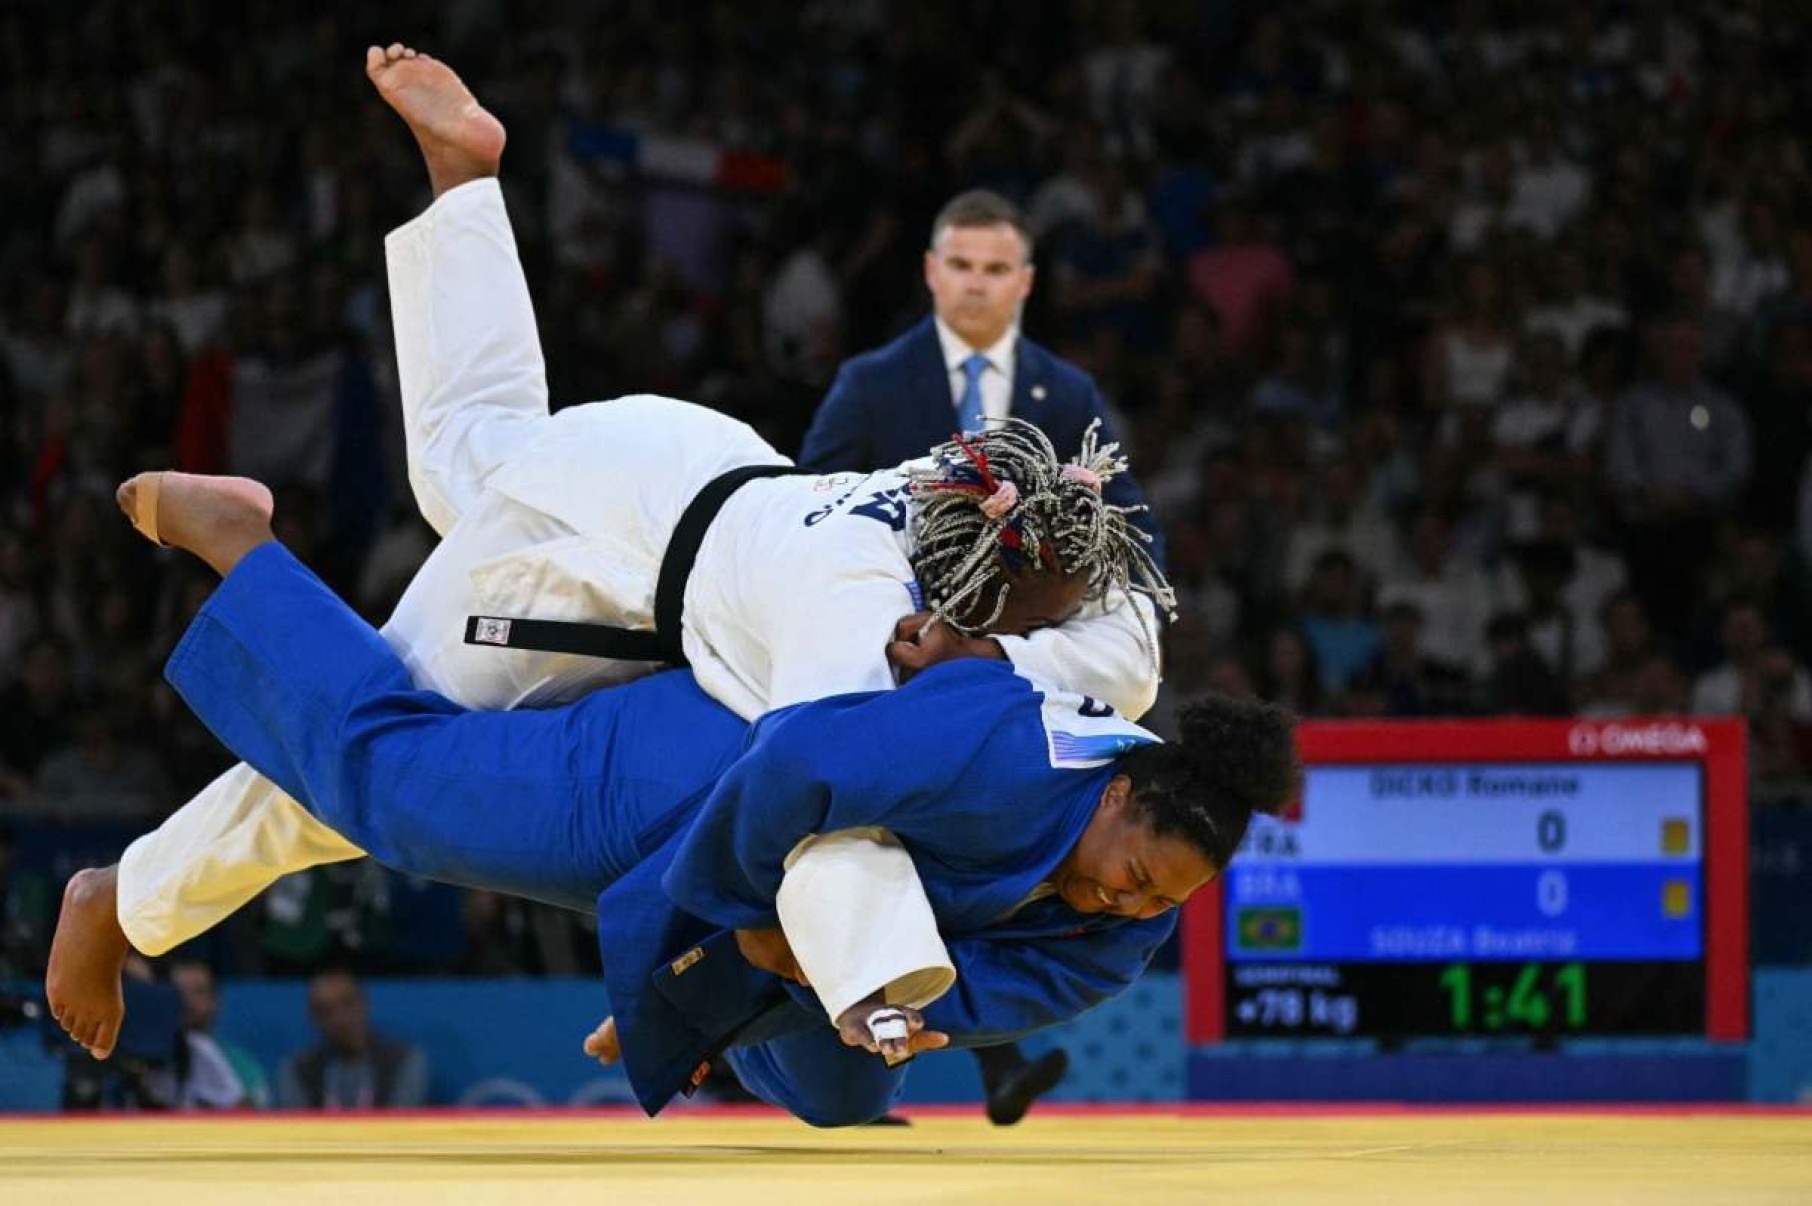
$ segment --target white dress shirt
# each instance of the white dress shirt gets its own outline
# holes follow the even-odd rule
[[[1011,411],[1017,340],[1019,336],[1017,325],[1012,325],[992,347],[978,350],[989,360],[989,366],[981,378],[983,416],[990,420],[1005,420]],[[951,386],[951,396],[953,411],[960,403],[968,382],[963,363],[976,352],[940,318],[933,318]]]

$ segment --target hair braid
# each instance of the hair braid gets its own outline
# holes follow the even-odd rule
[[[1127,467],[1115,444],[1099,444],[1099,419],[1086,430],[1079,457],[1065,464],[1041,429],[1023,420],[1009,419],[971,436],[960,436],[933,449],[928,459],[908,466],[913,498],[911,527],[914,565],[934,617],[971,636],[985,632],[1003,613],[1011,587],[1007,574],[1027,569],[1085,574],[1090,600],[1102,600],[1110,590],[1143,594],[1173,617],[1176,597],[1145,547],[1152,539],[1127,519],[1143,507],[1121,507],[1105,501],[1101,486]],[[994,586],[999,587],[986,618],[963,620]],[[1142,610],[1140,617],[1147,651],[1156,658],[1157,637]]]

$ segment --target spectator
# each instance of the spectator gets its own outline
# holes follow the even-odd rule
[[[1772,710],[1778,698],[1781,712],[1796,724],[1812,723],[1812,676],[1773,643],[1769,623],[1761,606],[1751,599],[1739,598],[1726,604],[1719,633],[1723,656],[1719,664],[1699,677],[1692,687],[1691,710],[1698,715],[1754,715],[1766,703]]]
[[[1807,639],[1805,578],[1792,567],[1784,541],[1766,528],[1729,525],[1720,534],[1718,557],[1703,571],[1707,605],[1702,616],[1734,599],[1745,599],[1759,606],[1774,638],[1796,649]],[[1715,623],[1703,624],[1702,634],[1716,639]],[[1695,639],[1695,652],[1709,647],[1711,641]]]
[[[1511,217],[1515,176],[1515,156],[1507,140],[1497,139],[1485,146],[1477,155],[1463,198],[1453,211],[1448,230],[1450,244],[1458,252],[1475,253],[1490,239],[1502,232]]]
[[[1298,416],[1321,428],[1338,429],[1344,416],[1345,400],[1336,382],[1324,348],[1317,339],[1315,330],[1303,324],[1289,322],[1280,331],[1277,351],[1269,372],[1254,388],[1251,403],[1252,409],[1260,414]]]
[[[1744,710],[1748,720],[1751,739],[1751,770],[1758,788],[1804,787],[1808,769],[1812,764],[1812,726],[1807,712],[1808,673],[1789,651],[1774,645],[1761,652],[1752,674],[1745,681]]]
[[[1301,625],[1319,668],[1321,688],[1335,696],[1377,656],[1381,645],[1381,633],[1377,624],[1367,616],[1364,603],[1365,593],[1352,556],[1342,549],[1328,549],[1318,557],[1302,596]]]
[[[1425,626],[1418,634],[1421,650],[1432,659],[1468,673],[1483,664],[1485,628],[1493,609],[1492,592],[1484,573],[1453,545],[1451,524],[1440,511],[1423,507],[1411,517],[1406,552],[1383,582],[1378,599],[1382,607],[1408,603]]]
[[[1557,541],[1541,540],[1518,546],[1512,553],[1523,621],[1531,646],[1563,684],[1596,672],[1602,664],[1603,653],[1598,625],[1589,612],[1582,614],[1570,606],[1566,597],[1567,586],[1577,571],[1577,557],[1573,547]]]
[[[1353,456],[1334,456],[1317,475],[1313,506],[1308,513],[1288,526],[1284,586],[1293,593],[1302,590],[1323,553],[1338,548],[1351,556],[1366,585],[1377,585],[1391,572],[1398,557],[1398,541],[1386,514],[1370,487],[1370,471],[1364,462]]]
[[[1730,397],[1703,379],[1703,328],[1696,319],[1675,317],[1659,322],[1651,329],[1651,345],[1658,371],[1622,397],[1612,423],[1608,449],[1608,476],[1618,492],[1635,568],[1633,583],[1659,628],[1670,634],[1683,633],[1694,602],[1695,568],[1709,559],[1717,521],[1734,507],[1750,478],[1752,463],[1749,420]]]
[[[153,300],[149,308],[150,318],[171,324],[186,355],[192,356],[212,346],[223,332],[228,306],[228,294],[205,285],[194,247],[180,241],[164,250],[162,266],[162,293]]]
[[[1450,716],[1464,713],[1470,703],[1471,682],[1462,667],[1430,657],[1424,651],[1425,618],[1417,603],[1405,600],[1387,605],[1383,611],[1382,644],[1377,660],[1359,675],[1358,683],[1379,696],[1377,714],[1398,717]]]
[[[1506,224],[1528,230],[1543,241],[1552,240],[1565,226],[1586,202],[1591,180],[1581,167],[1561,154],[1554,120],[1544,115],[1530,123],[1519,163],[1513,171],[1506,217]]]
[[[1712,275],[1711,297],[1720,308],[1738,314],[1752,314],[1764,300],[1773,297],[1787,287],[1791,280],[1781,228],[1773,204],[1759,196],[1752,196],[1743,203],[1739,230],[1735,237],[1718,243]]]
[[[1700,359],[1706,374],[1722,381],[1738,353],[1742,340],[1743,316],[1717,302],[1713,295],[1711,258],[1703,246],[1688,244],[1676,252],[1669,271],[1667,292],[1673,312],[1698,323],[1702,345]]]
[[[1602,415],[1568,377],[1565,346],[1557,334],[1539,332],[1525,336],[1522,344],[1519,386],[1491,420],[1491,437],[1506,484],[1506,526],[1511,539],[1533,539],[1538,529],[1541,497],[1550,491],[1564,491],[1588,472],[1591,453],[1598,441]]]
[[[417,1046],[382,1036],[371,1027],[364,990],[348,971],[330,970],[317,973],[308,983],[308,1016],[322,1037],[320,1043],[284,1061],[279,1075],[277,1105],[287,1109],[341,1110],[402,1109],[423,1106],[427,1101],[429,1074],[426,1058]]]
[[[1659,716],[1682,715],[1688,713],[1691,682],[1674,659],[1664,651],[1652,650],[1641,657],[1634,674],[1627,680],[1626,691],[1613,693],[1593,692],[1579,710],[1581,715],[1597,719],[1615,719],[1633,716]]]
[[[211,967],[197,961],[174,961],[167,968],[169,979],[179,995],[181,1006],[181,1040],[186,1048],[185,1057],[164,1073],[166,1080],[157,1094],[178,1109],[212,1109],[269,1108],[270,1088],[259,1065],[247,1052],[214,1036],[212,1030],[219,1011],[219,995]]]
[[[1084,56],[1083,67],[1094,117],[1110,132],[1114,145],[1128,151],[1144,151],[1151,145],[1150,115],[1161,78],[1173,49],[1144,36],[1139,8],[1127,6],[1112,6],[1105,9],[1105,27],[1096,45]]]
[[[1221,327],[1223,352],[1235,366],[1254,367],[1268,348],[1275,324],[1291,294],[1295,276],[1289,259],[1279,244],[1275,223],[1257,216],[1252,200],[1231,192],[1223,195],[1216,205],[1215,245],[1196,253],[1188,262],[1186,273],[1191,294],[1213,311]]]
[[[1595,622],[1605,601],[1628,584],[1628,571],[1623,557],[1589,539],[1583,525],[1580,506],[1569,494],[1548,494],[1541,500],[1536,540],[1549,542],[1572,549],[1574,569],[1563,589],[1563,598],[1582,622]],[[1521,600],[1513,587],[1508,587],[1507,596],[1510,606],[1521,606]]]
[[[1795,322],[1804,324],[1812,321],[1812,226],[1801,220],[1790,230],[1786,238],[1787,282],[1782,288],[1758,305],[1752,328],[1751,346],[1765,357],[1772,346],[1776,327],[1783,323]]]
[[[1544,299],[1525,314],[1524,327],[1530,333],[1552,334],[1561,340],[1566,356],[1571,360],[1578,360],[1584,351],[1589,336],[1598,330],[1619,331],[1628,326],[1629,318],[1626,308],[1615,299],[1602,297],[1590,287],[1582,254],[1572,247],[1561,245],[1554,248],[1545,263]]]
[[[1605,717],[1634,714],[1639,711],[1638,701],[1644,697],[1652,672],[1650,662],[1658,652],[1653,631],[1639,598],[1627,591],[1618,591],[1603,604],[1599,618],[1605,659],[1597,672],[1583,677],[1576,693],[1582,712]]]
[[[821,229],[816,237],[798,246],[780,263],[766,291],[763,308],[764,344],[769,365],[782,379],[810,388],[822,388],[830,379],[842,355],[842,333],[844,302],[841,284],[832,261],[832,235],[828,229]]]
[[[1430,340],[1424,368],[1424,394],[1427,404],[1438,410],[1454,407],[1493,408],[1503,398],[1512,362],[1512,342],[1507,300],[1499,272],[1487,260],[1473,259],[1456,267],[1457,289],[1452,309]]]
[[[159,820],[174,802],[162,760],[153,749],[132,735],[141,731],[137,709],[130,700],[119,698],[91,702],[77,708],[72,723],[74,742],[53,749],[38,767],[33,803],[34,810],[64,821],[127,821],[145,824]]]
[[[1301,715],[1310,716],[1322,714],[1324,710],[1324,690],[1314,648],[1299,627],[1281,625],[1272,629],[1257,645],[1261,660],[1251,675],[1261,698],[1280,704]]]
[[[1161,267],[1158,236],[1151,226],[1142,197],[1131,188],[1124,166],[1110,163],[1101,174],[1098,203],[1088,216],[1058,240],[1055,258],[1056,304],[1073,339],[1086,340],[1106,331],[1130,348],[1147,352],[1155,350],[1160,329],[1153,303]]]
[[[1505,612],[1493,618],[1487,626],[1488,670],[1481,701],[1483,711],[1489,714],[1551,716],[1566,714],[1569,703],[1565,684],[1532,645],[1526,620],[1519,613]]]

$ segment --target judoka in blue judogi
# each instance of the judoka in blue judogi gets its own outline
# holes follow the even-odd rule
[[[668,672],[552,710],[478,714],[414,686],[395,652],[274,541],[247,553],[194,620],[165,673],[192,709],[233,751],[374,857],[405,872],[597,912],[605,976],[627,1072],[640,1104],[655,1113],[720,1055],[754,1094],[816,1125],[859,1124],[887,1111],[908,1072],[839,1040],[821,994],[753,966],[739,955],[734,932],[808,926],[825,901],[783,918],[789,863],[815,835],[868,833],[908,853],[955,970],[954,984],[923,1009],[925,1024],[963,1047],[1009,1040],[1071,1018],[1132,984],[1174,926],[1175,906],[1227,864],[1253,811],[1280,807],[1296,783],[1291,719],[1270,706],[1216,699],[1185,715],[1182,744],[1167,746],[1089,698],[1040,689],[1003,662],[969,658],[930,668],[896,691],[839,696],[774,712],[751,726],[702,693],[686,671]],[[879,922],[868,944],[884,950],[890,936]]]

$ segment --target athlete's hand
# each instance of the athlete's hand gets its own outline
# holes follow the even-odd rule
[[[753,966],[804,986],[809,986],[809,982],[800,968],[783,931],[777,928],[764,929],[737,929],[735,934],[738,947],[744,958]]]
[[[837,1021],[839,1036],[846,1045],[860,1048],[881,1056],[892,1066],[921,1052],[943,1048],[949,1044],[949,1036],[942,1032],[925,1030],[923,1014],[909,1007],[887,1005],[878,994],[847,1009]]]
[[[887,646],[886,657],[897,668],[901,684],[931,665],[961,657],[983,657],[1004,660],[1006,655],[999,643],[991,637],[972,638],[964,635],[945,623],[938,622],[925,629],[932,616],[927,612],[916,612],[903,617],[896,625],[893,639]]]

